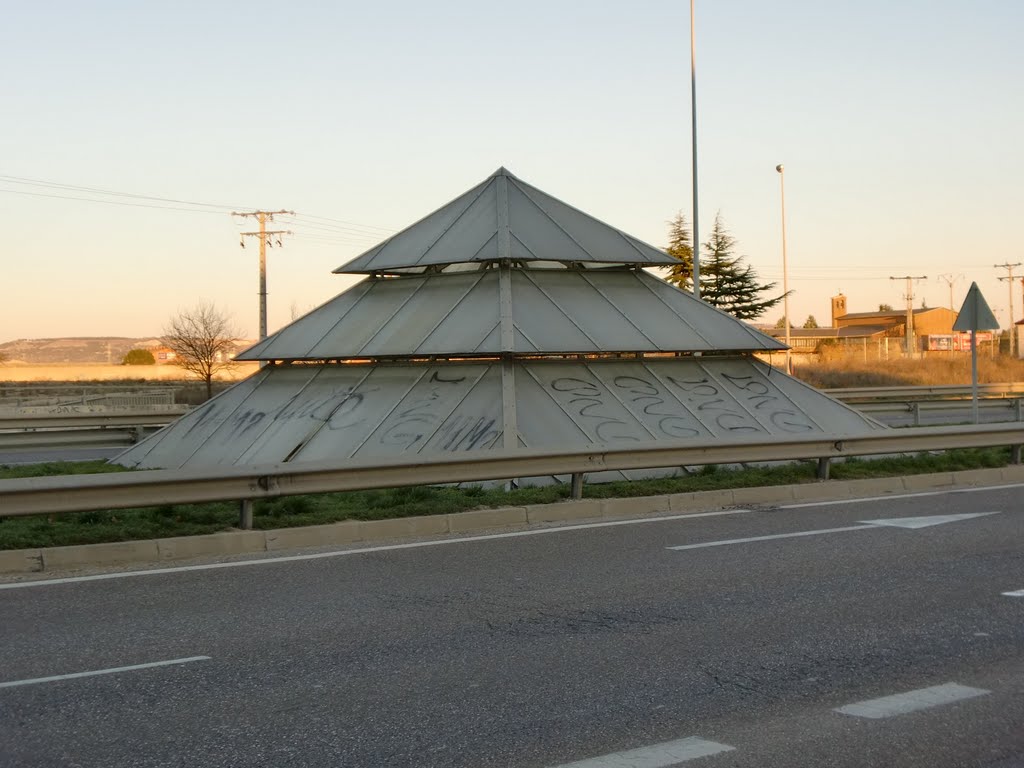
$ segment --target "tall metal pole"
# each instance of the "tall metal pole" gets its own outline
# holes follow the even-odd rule
[[[787,252],[785,202],[784,179],[784,164],[778,164],[776,169],[780,177],[781,207],[783,271],[785,342],[787,346],[785,362],[787,374],[792,374],[789,304]]]
[[[696,98],[695,31],[695,0],[690,0],[690,36],[691,58],[691,112],[692,124],[691,128],[692,144],[692,201],[693,213],[692,217],[693,239],[692,249],[693,259],[693,293],[696,298],[700,299],[700,254],[698,192],[697,124]]]

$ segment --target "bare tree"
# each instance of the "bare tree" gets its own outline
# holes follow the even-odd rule
[[[240,339],[240,333],[232,324],[229,316],[216,308],[212,303],[201,301],[195,306],[181,311],[169,321],[163,332],[163,342],[175,355],[175,363],[204,381],[207,389],[207,398],[212,397],[212,379],[216,373],[233,365],[233,355],[237,343]]]

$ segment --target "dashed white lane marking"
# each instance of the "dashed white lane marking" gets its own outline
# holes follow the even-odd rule
[[[827,501],[807,502],[788,504],[781,504],[774,508],[781,510],[856,504],[899,499],[930,497],[957,494],[962,494],[1016,489],[1024,487],[1024,483],[1013,483],[1004,485],[952,488],[943,490],[888,494],[883,496],[865,497]]]
[[[627,751],[619,752],[562,765],[556,768],[665,768],[698,758],[734,750],[731,746],[694,737],[690,737]]]
[[[5,688],[29,685],[117,673],[157,667],[177,665],[198,661],[208,660],[212,657],[204,656],[189,657],[141,664],[53,676],[5,682],[0,682],[0,688]]]
[[[1022,590],[1011,591],[1000,593],[1004,596],[1017,597],[1024,597],[1024,589],[1020,589]]]
[[[678,551],[745,543],[798,537],[811,536],[873,528],[873,525],[858,525],[835,528],[807,531],[725,540],[715,541],[686,545],[668,547],[668,549]]]
[[[863,718],[880,719],[944,705],[988,694],[991,691],[959,685],[953,682],[941,685],[920,689],[885,697],[859,702],[835,709],[839,713]]]
[[[363,554],[513,538],[551,534],[578,530],[683,520],[732,515],[746,514],[755,511],[750,509],[731,509],[709,512],[661,516],[645,518],[589,523],[465,537],[350,549],[300,555],[271,557],[236,561],[98,574],[85,576],[48,579],[35,581],[0,583],[0,590],[18,589],[84,582],[157,575],[184,572],[255,566],[279,563],[352,556]]]

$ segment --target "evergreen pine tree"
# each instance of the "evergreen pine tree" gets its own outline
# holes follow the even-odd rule
[[[693,252],[691,242],[691,234],[684,215],[680,212],[675,218],[668,222],[669,232],[669,244],[665,250],[671,256],[677,259],[680,263],[669,268],[669,272],[665,279],[669,282],[686,291],[692,291],[693,259]]]
[[[751,266],[742,264],[743,257],[734,254],[736,240],[726,231],[720,212],[716,216],[709,240],[702,245],[705,254],[701,262],[701,300],[740,319],[755,319],[784,300],[784,295],[762,300],[761,294],[774,288],[776,283],[758,284],[757,274]]]

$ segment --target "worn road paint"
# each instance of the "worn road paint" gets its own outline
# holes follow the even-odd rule
[[[208,660],[212,657],[204,656],[189,657],[155,662],[97,670],[6,682],[0,682],[0,688],[7,688],[74,679],[159,667],[177,665],[198,661]]]
[[[981,517],[1000,513],[998,511],[991,512],[928,516],[882,519],[859,521],[867,524],[874,525],[916,529]]]
[[[732,746],[693,737],[673,741],[606,755],[561,765],[556,768],[665,768],[698,758],[734,750]]]
[[[851,704],[833,710],[839,713],[857,717],[880,719],[936,707],[988,694],[990,691],[961,685],[954,683],[945,684]]]
[[[558,533],[578,530],[683,520],[731,515],[745,514],[758,510],[744,509],[732,509],[709,512],[672,515],[561,526],[493,534],[489,534],[370,547],[297,555],[260,558],[236,561],[107,573],[84,576],[47,579],[35,581],[0,583],[0,590],[16,589],[145,576],[252,566],[349,556],[370,553],[496,540]]]
[[[820,535],[839,532],[862,530],[878,527],[896,527],[908,529],[916,529],[1000,513],[997,511],[981,513],[970,513],[953,515],[913,517],[859,521],[860,525],[761,536],[699,543],[695,544],[667,547],[667,549],[678,551],[790,538]]]
[[[1011,591],[1000,593],[1004,596],[1017,597],[1024,597],[1024,589],[1020,589],[1022,590]]]

